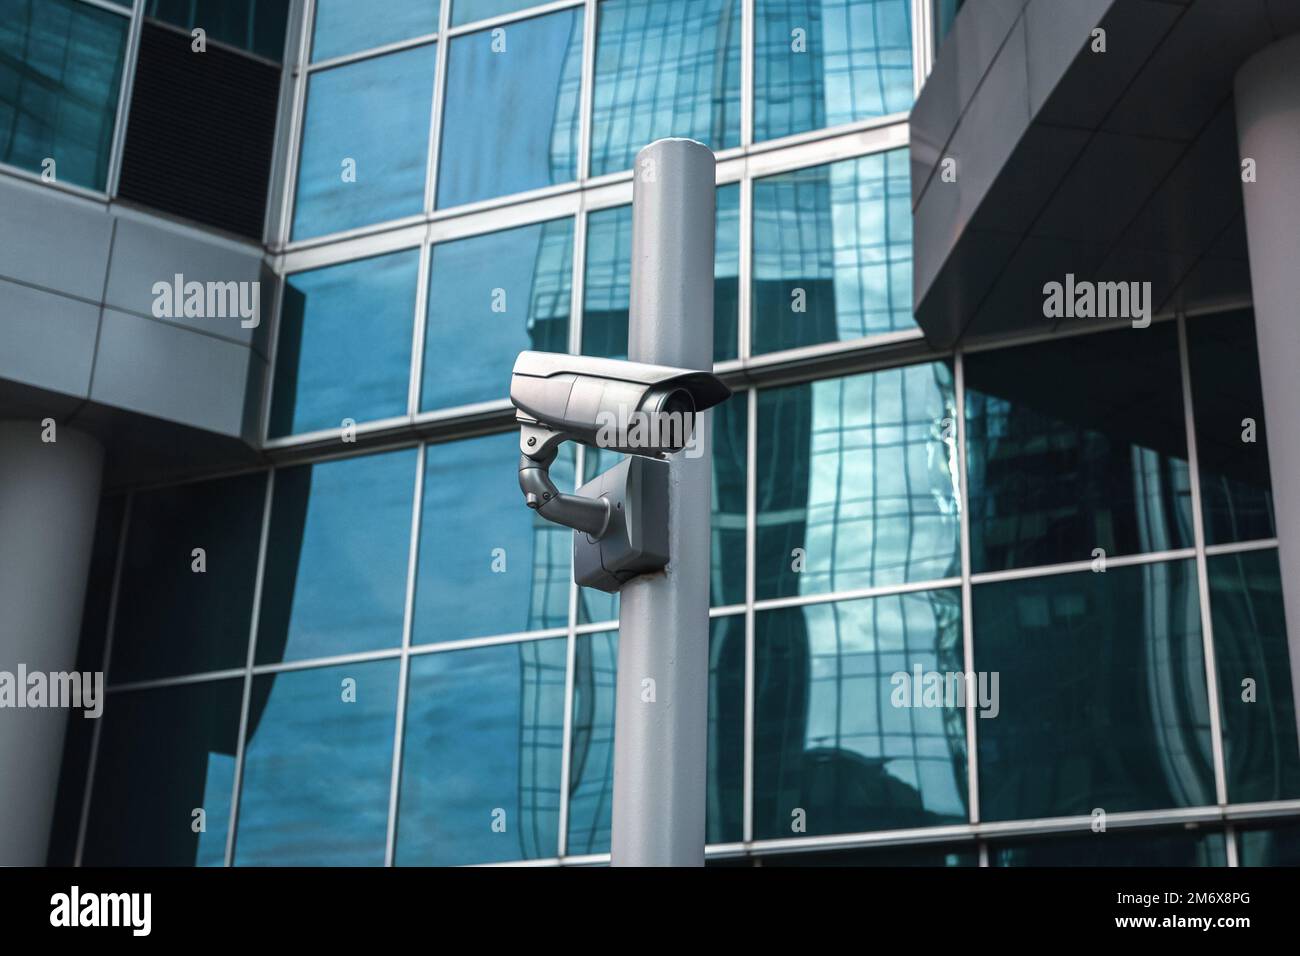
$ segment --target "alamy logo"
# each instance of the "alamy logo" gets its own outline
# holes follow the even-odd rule
[[[81,709],[85,718],[97,719],[102,715],[104,699],[103,687],[104,677],[103,672],[52,672],[28,671],[26,665],[20,663],[16,673],[0,670],[0,708],[48,708]]]
[[[1046,283],[1043,288],[1044,301],[1043,313],[1046,318],[1119,318],[1132,319],[1132,328],[1146,328],[1151,324],[1152,282],[1106,282],[1076,281],[1074,274],[1067,274],[1064,283],[1054,281]]]
[[[638,449],[679,449],[684,451],[686,458],[696,459],[703,453],[695,426],[695,412],[629,410],[628,406],[619,404],[617,414],[607,410],[599,411],[595,417],[597,428],[596,447],[634,451]]]
[[[56,893],[51,898],[50,925],[56,927],[130,927],[134,936],[148,936],[151,931],[151,893],[81,893],[78,886],[73,885],[68,893]]]
[[[260,281],[197,282],[185,280],[183,274],[174,274],[173,282],[157,281],[152,288],[153,295],[152,314],[157,318],[240,318],[242,328],[256,328],[260,323]]]
[[[999,689],[999,672],[947,672],[925,671],[920,664],[915,664],[912,673],[897,671],[891,677],[891,704],[897,708],[965,708],[967,699],[979,706],[981,718],[996,718],[1000,712]]]

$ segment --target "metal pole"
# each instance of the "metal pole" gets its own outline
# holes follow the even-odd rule
[[[664,571],[632,579],[621,591],[617,678],[611,858],[614,866],[703,866],[705,834],[711,494],[710,412],[697,421],[694,446],[670,458],[669,562]],[[715,184],[715,157],[705,145],[687,139],[662,139],[639,151],[634,169],[633,227],[629,333],[629,360],[701,370],[712,370]]]

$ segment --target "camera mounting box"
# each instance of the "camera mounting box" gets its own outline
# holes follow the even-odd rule
[[[574,573],[577,584],[611,593],[617,592],[632,577],[662,569],[668,562],[668,487],[669,467],[668,462],[632,455],[579,488],[578,495],[590,498],[606,498],[610,504],[608,529],[598,541],[579,531],[574,531]]]

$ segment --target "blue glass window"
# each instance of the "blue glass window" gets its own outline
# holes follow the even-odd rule
[[[573,219],[561,219],[433,245],[430,272],[421,408],[427,410],[504,398],[508,395],[510,373],[518,352],[525,350],[567,352],[571,306]]]
[[[401,646],[416,464],[415,448],[286,468],[276,472],[256,655],[257,663],[272,663]]]
[[[573,8],[452,39],[449,53],[438,178],[437,208],[445,208],[575,180],[579,120],[583,25],[581,8]]]
[[[613,785],[613,746],[618,636],[617,631],[578,635],[575,648],[574,685],[567,854],[575,855],[609,852]],[[713,618],[710,630],[710,663],[706,835],[707,843],[732,842],[742,839],[745,638],[743,616]]]
[[[1208,557],[1207,566],[1229,800],[1236,803],[1300,798],[1300,758],[1280,570],[1275,549]]]
[[[193,483],[137,493],[133,503],[118,593],[111,676],[116,684],[246,666],[267,474],[255,473],[213,481]]]
[[[412,657],[410,665],[396,858],[398,865],[461,865],[552,857],[557,854],[567,639],[559,638]]]
[[[1099,866],[1179,867],[1226,866],[1226,847],[1223,833],[1166,829],[1139,833],[1114,833],[1060,836],[991,844],[989,856],[991,865],[1052,867]]]
[[[753,291],[753,350],[756,354],[916,327],[912,313],[912,223],[907,150],[897,150],[755,180],[754,184]]]
[[[740,145],[740,89],[741,3],[737,0],[602,0],[598,12],[592,132],[591,175],[598,176],[631,168],[636,153],[650,142],[669,135],[696,139],[716,151]]]
[[[286,280],[277,342],[275,380],[268,436],[273,437],[341,427],[346,418],[358,423],[403,415],[407,412],[412,338],[420,251],[408,250],[291,275]]]
[[[514,12],[539,5],[535,0],[453,0],[452,11],[452,26],[458,26]]]
[[[372,5],[351,0],[316,0],[313,32],[312,61],[320,61],[437,32],[439,20],[439,0],[386,0],[381,13]]]
[[[1099,548],[1107,557],[1188,547],[1192,544],[1190,489],[1176,328],[1170,323],[1157,323],[1146,329],[1087,334],[1019,347],[971,353],[965,361],[971,563],[975,572],[1095,559]]]
[[[626,358],[628,353],[632,207],[627,205],[589,213],[585,270],[582,339],[582,354],[614,358]],[[739,214],[739,184],[720,186],[716,191],[714,311],[714,362],[720,362],[737,357],[738,316]]]
[[[977,718],[981,816],[988,820],[1087,815],[1099,808],[1108,813],[1213,804],[1215,800],[1199,602],[1194,562],[1185,560],[975,585],[973,592],[974,655],[976,671],[998,675],[999,709],[995,719]]]
[[[279,62],[283,55],[290,0],[148,0],[144,11],[146,16],[181,27],[187,32],[197,27],[204,29],[208,38]],[[317,0],[317,17],[319,22],[322,6],[330,4],[333,0]]]
[[[959,574],[959,501],[955,472],[955,399],[950,365],[938,362],[762,390],[758,394],[756,594],[761,599],[937,579]]]
[[[413,640],[414,644],[525,631],[567,625],[573,531],[542,519],[525,506],[518,487],[517,466],[519,455],[518,431],[427,447]],[[573,488],[573,446],[565,445],[550,472],[559,488]]]
[[[960,591],[951,589],[762,611],[755,616],[754,835],[759,839],[962,823],[968,819],[965,714],[959,706],[913,706],[916,695],[901,692],[897,674],[963,672]]]
[[[98,769],[85,837],[83,863],[90,866],[224,866],[234,780],[236,746],[243,693],[243,679],[218,681],[112,694],[105,706],[96,765]],[[194,831],[195,810],[202,810],[203,831]]]
[[[1277,534],[1273,516],[1271,481],[1253,314],[1249,311],[1200,316],[1187,321],[1188,356],[1204,518],[1207,545],[1273,537]]]
[[[97,190],[106,189],[129,18],[71,0],[0,0],[0,161],[40,175],[48,170],[47,159],[55,161],[52,170],[56,180]]]
[[[1274,825],[1245,828],[1238,831],[1240,851],[1239,862],[1241,866],[1300,866],[1300,823],[1291,822]]]
[[[253,678],[239,810],[235,865],[272,866],[379,866],[384,863],[392,769],[398,675],[398,661],[386,660],[261,675]]]
[[[298,177],[293,239],[302,239],[420,214],[423,209],[436,46],[429,44],[315,73],[309,80]]]
[[[759,141],[910,110],[913,100],[911,0],[755,0],[755,140]]]

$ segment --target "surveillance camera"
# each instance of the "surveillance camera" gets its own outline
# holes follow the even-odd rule
[[[710,372],[592,357],[525,351],[519,354],[513,370],[510,396],[521,428],[521,452],[538,461],[566,439],[618,452],[656,458],[679,451],[689,442],[695,414],[718,404],[730,396],[732,391]]]

